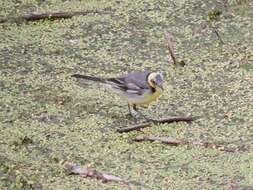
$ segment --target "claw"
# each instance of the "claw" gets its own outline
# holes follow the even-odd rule
[[[130,104],[128,104],[129,113],[133,118],[137,119],[137,116],[141,116],[142,117],[149,122],[155,123],[158,121],[147,117],[137,109],[136,105],[133,105],[133,109],[132,110]]]

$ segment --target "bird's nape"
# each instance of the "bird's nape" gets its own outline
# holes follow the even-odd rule
[[[160,88],[163,90],[164,90],[163,85],[164,82],[163,77],[160,73],[154,72],[152,73],[150,73],[147,79],[148,84],[152,87],[155,88],[159,87]]]

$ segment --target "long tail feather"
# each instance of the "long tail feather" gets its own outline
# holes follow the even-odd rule
[[[97,77],[84,75],[76,74],[72,75],[71,76],[71,77],[78,78],[80,78],[93,81],[101,83],[105,83],[106,81],[103,79]]]

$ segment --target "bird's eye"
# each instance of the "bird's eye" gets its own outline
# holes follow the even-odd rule
[[[156,81],[160,82],[163,81],[162,76],[158,74],[157,76],[156,74]]]

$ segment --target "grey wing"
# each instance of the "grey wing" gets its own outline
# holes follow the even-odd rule
[[[147,76],[148,76],[150,72],[148,71],[144,71],[140,72],[136,71],[137,72],[133,72],[123,75],[120,77],[118,78],[122,78],[125,82],[126,84],[130,84],[129,83],[136,85],[134,86],[137,86],[142,89],[149,89],[149,87],[147,83]]]
[[[133,83],[126,83],[127,90],[125,91],[128,93],[142,95],[143,93],[143,88],[141,88],[135,84]]]
[[[146,71],[142,72],[132,72],[121,76],[117,78],[111,78],[106,80],[112,87],[132,94],[136,94],[141,95],[143,94],[145,89],[149,89],[149,87],[146,81],[146,79],[148,75],[150,72]]]

